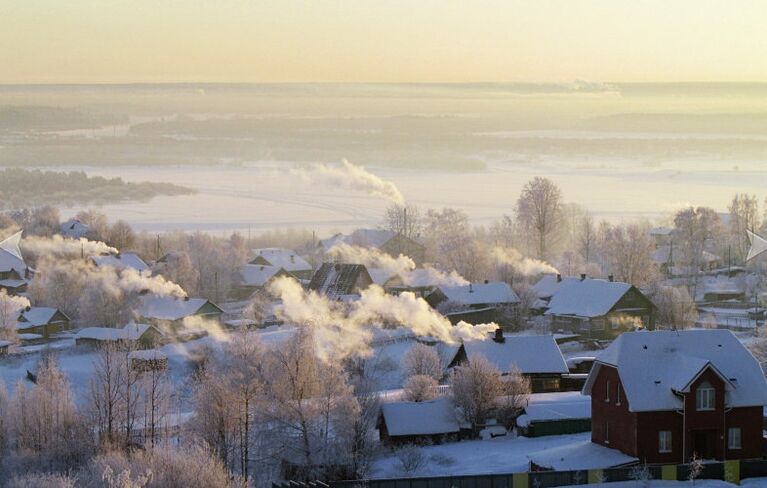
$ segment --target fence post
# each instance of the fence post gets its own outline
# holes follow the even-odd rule
[[[740,485],[740,460],[727,460],[724,464],[724,481],[737,485]]]
[[[663,465],[661,468],[661,474],[662,480],[666,480],[677,481],[677,465]]]
[[[529,480],[528,473],[513,473],[513,488],[528,488]]]

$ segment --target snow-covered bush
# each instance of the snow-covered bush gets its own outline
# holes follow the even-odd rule
[[[403,361],[405,372],[408,377],[419,375],[423,375],[428,376],[438,381],[443,377],[443,370],[440,357],[435,348],[422,344],[418,343],[411,348],[406,354]]]
[[[413,445],[406,445],[396,450],[395,454],[398,461],[399,467],[404,473],[413,474],[425,465],[426,459],[420,447]]]
[[[414,402],[421,402],[431,400],[436,397],[438,384],[432,377],[424,375],[416,375],[410,377],[404,387],[405,396],[407,400]]]

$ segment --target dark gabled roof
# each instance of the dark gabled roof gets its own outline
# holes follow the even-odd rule
[[[370,276],[364,265],[356,264],[334,263],[324,263],[314,274],[309,284],[309,289],[332,297],[336,297],[353,294],[355,285],[361,276],[366,276],[371,281]]]

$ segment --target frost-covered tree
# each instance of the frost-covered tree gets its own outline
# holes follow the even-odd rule
[[[422,220],[420,210],[417,206],[412,204],[400,205],[395,204],[388,207],[385,212],[384,219],[384,228],[387,230],[411,239],[416,239],[420,237],[423,229]]]
[[[560,188],[550,180],[543,177],[536,177],[524,185],[516,207],[517,219],[531,231],[535,242],[535,247],[538,259],[547,259],[549,248],[551,244],[550,240],[554,235],[562,221],[562,196]]]
[[[405,397],[408,401],[417,402],[421,402],[434,399],[437,395],[437,389],[438,385],[436,381],[433,377],[426,375],[414,375],[409,378],[404,386]]]
[[[116,220],[109,228],[106,238],[107,243],[121,251],[132,250],[136,243],[136,236],[131,226],[125,220]]]
[[[9,295],[5,289],[0,289],[0,340],[10,340],[12,341],[16,339],[16,328],[18,319],[20,314],[26,307],[30,306],[30,302],[26,297]]]
[[[467,279],[473,281],[483,279],[488,274],[489,268],[487,260],[487,253],[483,251],[481,244],[475,239],[466,214],[462,211],[450,208],[439,210],[430,209],[427,213],[425,220],[424,234],[427,241],[427,251],[431,261],[448,270],[455,270]]]
[[[674,329],[685,329],[694,326],[698,316],[697,308],[693,300],[685,287],[659,286],[653,297],[653,302],[656,306],[658,310],[656,320],[659,326]]]
[[[200,276],[199,272],[192,263],[189,253],[182,251],[173,251],[168,253],[164,256],[164,260],[153,265],[153,271],[163,276],[168,280],[178,284],[188,293],[194,293],[199,286]]]
[[[407,351],[403,359],[403,365],[405,373],[409,377],[420,375],[429,376],[438,382],[443,376],[443,370],[441,358],[435,348],[419,343],[417,343]]]
[[[758,201],[755,195],[750,195],[743,193],[734,196],[728,208],[730,216],[730,242],[734,252],[744,260],[749,250],[749,243],[746,231],[750,230],[754,231],[759,228],[759,216]]]
[[[613,227],[605,229],[606,233],[604,237],[609,274],[614,275],[616,280],[632,284],[636,286],[648,286],[655,282],[659,277],[657,268],[652,261],[651,256],[654,249],[654,244],[649,235],[648,226],[644,224],[633,223]]]
[[[495,401],[504,393],[504,387],[500,371],[482,356],[477,356],[470,361],[456,368],[451,379],[452,393],[455,404],[461,409],[464,419],[476,427],[484,424],[496,406]]]
[[[94,371],[89,387],[90,412],[101,442],[105,442],[109,444],[118,444],[122,418],[122,407],[123,389],[127,372],[123,359],[123,353],[119,344],[107,344],[100,347],[93,365]]]

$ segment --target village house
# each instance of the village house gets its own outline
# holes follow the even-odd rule
[[[140,305],[138,311],[141,321],[149,323],[165,333],[172,334],[201,329],[205,329],[206,325],[220,325],[223,312],[221,308],[204,298],[197,298],[149,295],[140,296]]]
[[[233,293],[235,297],[242,299],[247,298],[260,291],[266,289],[271,282],[280,277],[284,277],[295,278],[292,274],[281,267],[257,264],[247,264],[240,267],[237,274],[237,286]]]
[[[22,233],[18,232],[0,242],[0,288],[5,289],[10,293],[20,293],[26,290],[27,285],[32,276],[32,271],[26,264],[21,253],[19,246]]]
[[[762,458],[762,424],[763,408],[767,401],[767,381],[758,362],[729,330],[699,330],[678,331],[644,331],[624,333],[599,355],[582,393],[591,396],[592,422],[592,442],[615,449],[646,463],[685,463],[693,457],[716,460]]]
[[[95,256],[91,256],[90,259],[97,267],[111,266],[117,270],[121,270],[129,268],[141,272],[149,270],[149,266],[135,253],[120,253],[116,254],[107,254]]]
[[[353,246],[376,249],[391,256],[396,257],[403,255],[410,257],[416,265],[422,264],[425,260],[425,247],[422,243],[398,233],[392,231],[379,229],[358,229],[348,235],[340,234],[336,234],[330,238],[319,241],[318,247],[321,253],[325,253],[337,244],[342,243]]]
[[[384,403],[381,407],[381,414],[378,425],[380,439],[386,445],[420,444],[427,443],[439,443],[457,439],[461,429],[452,399],[448,397],[439,397],[433,400],[420,402],[411,402],[407,401],[390,403]]]
[[[254,265],[258,265],[269,266],[283,269],[290,274],[300,280],[310,280],[314,271],[312,265],[294,251],[289,249],[281,248],[262,248],[251,250],[255,257],[247,264]]]
[[[341,299],[346,296],[355,295],[359,295],[361,291],[369,287],[373,281],[365,266],[358,264],[330,263],[323,263],[321,267],[316,271],[308,286],[309,290],[311,290],[334,299]]]
[[[452,323],[463,321],[473,324],[495,322],[503,326],[510,325],[516,318],[517,308],[521,300],[506,282],[485,282],[454,286],[438,286],[430,293],[426,295],[425,300],[435,309],[439,308]]]
[[[135,347],[141,349],[149,349],[156,346],[163,340],[164,336],[162,332],[155,327],[149,324],[130,323],[121,328],[95,327],[82,328],[75,336],[75,345],[82,345],[97,346],[105,344],[110,344],[125,342],[130,343]]]
[[[19,333],[30,334],[37,334],[46,339],[52,335],[70,328],[70,318],[56,308],[46,307],[28,307],[20,312],[16,328]]]
[[[72,239],[79,239],[85,237],[90,231],[90,227],[86,224],[77,219],[73,218],[68,220],[60,225],[60,232],[62,236]]]
[[[465,340],[449,363],[450,368],[480,356],[483,357],[500,371],[502,375],[508,375],[514,368],[530,380],[532,393],[553,392],[559,390],[562,375],[568,373],[568,368],[557,343],[552,335],[532,335],[528,336],[512,335],[506,335],[498,328],[492,340]]]
[[[4,340],[0,340],[0,356],[7,355],[10,347],[12,344],[12,342]]]
[[[641,327],[653,330],[656,309],[652,302],[640,291],[630,284],[608,280],[587,278],[582,274],[580,279],[561,280],[555,288],[545,308],[544,315],[550,317],[552,330],[576,333],[591,339],[610,339],[625,331]]]
[[[675,250],[673,245],[659,246],[651,255],[651,259],[658,267],[661,272],[664,276],[684,276],[691,273],[708,272],[718,269],[721,265],[721,259],[717,256],[707,251],[702,251],[700,259],[700,267],[694,270],[684,265],[684,259],[681,253]]]

